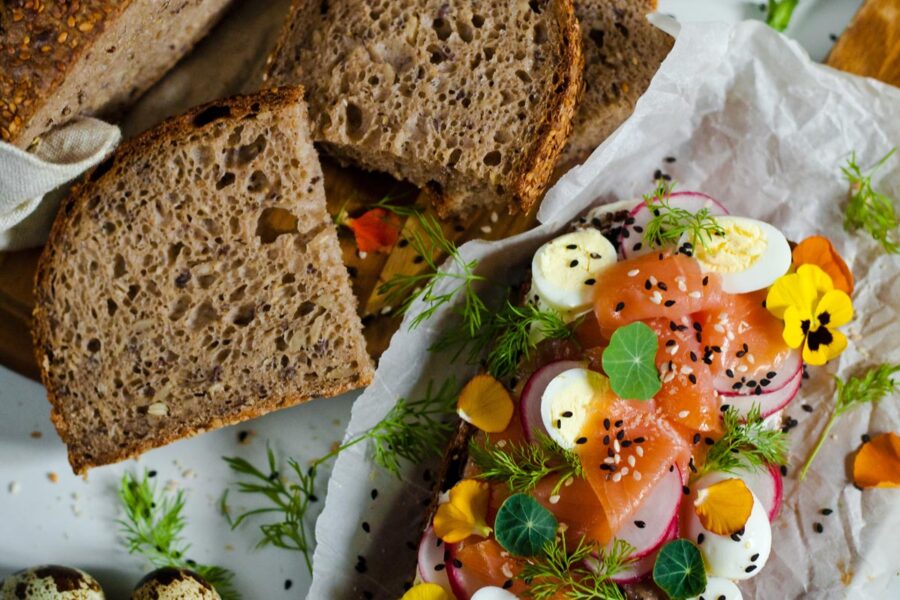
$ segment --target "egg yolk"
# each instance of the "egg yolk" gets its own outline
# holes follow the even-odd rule
[[[699,261],[704,270],[722,273],[733,273],[743,271],[749,268],[765,253],[768,243],[767,237],[762,228],[752,222],[731,220],[726,217],[720,217],[716,220],[724,231],[724,235],[716,235],[704,246],[699,244],[694,250],[694,258]]]

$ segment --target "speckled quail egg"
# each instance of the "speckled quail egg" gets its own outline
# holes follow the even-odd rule
[[[220,596],[213,587],[199,575],[190,570],[171,567],[166,567],[154,571],[145,576],[138,584],[131,596],[131,600],[220,600]]]
[[[764,566],[770,554],[772,537],[771,526],[765,509],[759,499],[753,494],[753,504],[749,518],[742,530],[729,536],[716,534],[703,527],[695,511],[688,509],[687,535],[696,542],[701,551],[710,576],[736,580],[743,580],[756,575]]]
[[[718,577],[708,577],[707,584],[703,592],[697,596],[688,600],[742,600],[743,598],[741,591],[733,581]]]
[[[6,578],[0,585],[0,600],[105,600],[105,595],[99,584],[92,576],[78,569],[56,565],[42,565],[14,573]]]

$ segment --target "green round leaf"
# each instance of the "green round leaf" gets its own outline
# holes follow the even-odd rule
[[[611,337],[610,343],[602,355],[602,366],[610,381],[611,388],[620,398],[634,400],[649,400],[660,390],[661,383],[655,361],[658,345],[658,338],[654,331],[644,323],[634,322],[615,331]]]
[[[704,563],[699,549],[691,541],[684,539],[677,539],[664,545],[657,555],[653,570],[653,580],[673,600],[685,600],[699,595],[706,589],[707,579]]]
[[[507,551],[514,555],[528,557],[539,555],[547,543],[554,539],[558,525],[557,521],[551,512],[538,503],[535,499],[524,494],[515,494],[506,499],[499,509],[495,521],[494,527],[497,540]]]

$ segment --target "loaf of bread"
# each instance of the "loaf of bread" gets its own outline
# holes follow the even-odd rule
[[[598,146],[632,113],[635,103],[648,87],[651,80],[673,45],[672,38],[649,23],[645,16],[656,9],[656,0],[575,0],[575,11],[581,27],[585,61],[584,80],[584,92],[574,119],[572,132],[559,160],[560,169],[564,170],[584,160]]]
[[[301,84],[306,87],[315,139],[337,158],[369,169],[385,171],[431,191],[439,214],[459,214],[483,207],[527,210],[542,196],[570,130],[582,76],[581,38],[571,0],[521,0],[506,2],[478,2],[449,0],[296,0],[267,69],[267,81],[276,84]]]
[[[204,35],[228,5],[229,0],[6,0],[0,3],[0,140],[26,148],[43,132],[78,115],[108,115],[124,107],[156,81]]]
[[[134,456],[150,448],[318,397],[331,396],[369,383],[373,374],[334,225],[326,210],[321,168],[309,135],[306,110],[300,88],[279,88],[251,96],[215,102],[170,120],[122,145],[109,159],[90,172],[63,203],[38,267],[35,290],[34,337],[37,359],[52,407],[51,417],[68,450],[74,472]]]

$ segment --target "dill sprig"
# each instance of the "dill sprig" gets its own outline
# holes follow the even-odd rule
[[[584,477],[584,471],[580,460],[575,453],[562,449],[546,435],[539,435],[535,443],[522,443],[508,442],[502,447],[486,440],[479,442],[472,438],[469,443],[469,457],[479,469],[478,478],[506,482],[511,493],[527,493],[534,489],[542,479],[552,474],[557,474],[559,478],[552,491],[552,495],[557,494],[563,485],[570,479]]]
[[[414,274],[398,273],[379,287],[379,291],[389,303],[400,303],[397,312],[402,314],[408,311],[416,300],[420,299],[426,307],[410,322],[410,329],[414,329],[433,316],[440,307],[451,302],[458,293],[463,295],[463,304],[459,311],[463,327],[470,336],[475,336],[488,313],[488,309],[475,290],[476,283],[486,279],[475,273],[477,261],[466,261],[461,255],[455,243],[448,239],[436,217],[424,213],[414,206],[394,204],[388,197],[373,205],[390,211],[400,216],[415,218],[419,227],[409,233],[409,244],[423,260],[427,268],[425,272]],[[448,256],[460,271],[458,273],[448,269],[442,270],[438,261]],[[439,281],[455,281],[447,291],[437,291]]]
[[[714,471],[733,473],[742,470],[760,470],[771,464],[782,465],[786,463],[788,442],[786,434],[780,429],[769,429],[764,425],[759,406],[754,404],[748,413],[743,423],[737,411],[731,408],[723,413],[724,435],[710,447],[705,462],[695,477]]]
[[[767,17],[766,21],[768,25],[777,31],[781,32],[785,31],[792,17],[794,11],[798,3],[798,0],[769,0],[768,5]]]
[[[185,556],[191,546],[182,538],[185,522],[183,511],[185,504],[184,492],[180,490],[173,495],[157,491],[146,470],[140,480],[127,471],[122,478],[117,492],[125,512],[125,518],[117,521],[129,553],[142,556],[157,568],[167,567],[186,568],[196,572],[214,587],[224,600],[236,600],[240,598],[233,584],[234,572],[221,567],[199,564]]]
[[[889,394],[894,393],[897,389],[897,383],[892,376],[900,370],[900,364],[882,364],[867,370],[862,376],[851,376],[846,382],[835,376],[837,398],[830,417],[809,457],[800,473],[800,480],[804,479],[810,467],[839,417],[848,411],[860,405],[876,403]]]
[[[899,223],[892,199],[881,193],[875,191],[872,186],[872,175],[888,161],[895,152],[895,147],[875,164],[868,172],[864,173],[856,161],[856,156],[854,152],[842,170],[850,185],[850,198],[845,210],[844,227],[848,231],[863,229],[890,254],[900,253],[900,245],[893,239]]]
[[[678,207],[671,206],[669,199],[674,186],[661,180],[654,192],[643,197],[648,208],[654,215],[649,222],[645,225],[643,237],[644,242],[650,246],[665,246],[675,244],[686,234],[695,247],[698,243],[705,246],[710,242],[713,236],[724,235],[724,230],[706,207],[694,213]]]
[[[415,463],[422,461],[429,455],[440,455],[447,436],[456,425],[447,417],[454,412],[458,387],[451,377],[436,388],[430,382],[422,399],[410,401],[401,397],[384,418],[369,430],[351,439],[323,456],[311,461],[305,470],[295,459],[287,459],[291,477],[282,477],[273,451],[267,446],[267,470],[260,470],[241,457],[222,457],[233,472],[243,478],[237,485],[237,492],[260,496],[266,500],[264,506],[250,510],[233,517],[227,504],[228,490],[220,498],[220,510],[233,530],[252,517],[272,515],[276,520],[259,525],[262,536],[258,546],[270,545],[303,553],[308,570],[312,572],[311,554],[315,546],[314,529],[309,521],[311,504],[317,502],[316,479],[319,468],[345,450],[362,442],[370,441],[373,445],[373,460],[380,466],[400,478],[400,459]]]
[[[517,577],[529,585],[526,596],[538,600],[546,600],[557,597],[561,590],[568,600],[624,600],[625,596],[621,589],[610,579],[625,570],[632,561],[633,547],[624,540],[615,539],[607,550],[599,544],[586,542],[583,537],[571,554],[566,547],[565,536],[560,536],[547,543],[542,556],[529,559]],[[586,565],[590,560],[591,566]]]

